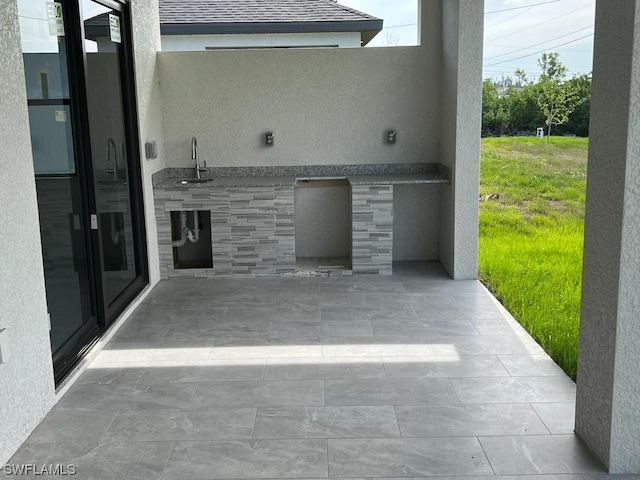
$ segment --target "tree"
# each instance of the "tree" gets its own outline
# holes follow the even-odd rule
[[[588,136],[589,128],[590,101],[591,85],[591,74],[584,74],[575,76],[567,82],[572,82],[578,91],[578,94],[584,101],[579,105],[571,115],[570,119],[563,127],[565,131],[573,133],[579,136]]]
[[[482,130],[483,134],[494,134],[502,135],[509,125],[509,113],[506,98],[500,97],[497,86],[490,80],[483,81],[483,96],[482,119]]]
[[[545,123],[548,128],[547,144],[550,142],[551,129],[552,125],[561,125],[567,123],[570,116],[576,108],[586,100],[580,96],[579,89],[575,82],[565,81],[567,71],[567,67],[562,64],[559,59],[559,53],[555,53],[543,54],[538,63],[542,70],[542,74],[538,83],[540,89],[540,93],[538,97],[538,104],[545,117]]]

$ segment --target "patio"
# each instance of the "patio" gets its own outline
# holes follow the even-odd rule
[[[394,266],[394,276],[227,279],[182,279],[161,281],[140,308],[129,318],[8,464],[74,464],[81,479],[172,479],[404,477],[466,477],[564,474],[564,480],[593,479],[605,471],[573,434],[575,385],[477,281],[451,281],[437,263],[414,263]]]

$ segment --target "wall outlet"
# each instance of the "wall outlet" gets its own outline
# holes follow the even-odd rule
[[[9,357],[8,335],[6,332],[6,328],[0,330],[0,364],[6,364]]]
[[[274,144],[274,136],[273,132],[269,132],[265,133],[265,145],[269,146],[273,146]]]

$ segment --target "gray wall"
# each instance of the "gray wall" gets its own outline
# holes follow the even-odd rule
[[[195,135],[198,139],[201,159],[211,166],[315,165],[338,164],[434,162],[439,160],[440,89],[441,75],[439,60],[440,43],[433,41],[420,47],[357,49],[247,50],[195,52],[159,52],[167,162],[168,166],[191,166],[190,139]],[[384,131],[390,128],[398,130],[398,143],[392,147],[384,143]],[[268,131],[275,132],[275,146],[263,146],[263,134]],[[428,18],[431,24],[439,19]]]
[[[4,464],[46,414],[55,401],[44,282],[36,194],[29,129],[25,83],[15,0],[0,2],[0,77],[2,81],[2,94],[0,98],[0,111],[6,113],[0,119],[0,205],[0,224],[16,226],[0,230],[0,328],[10,350],[10,358],[0,367],[0,464]]]
[[[295,188],[295,251],[296,257],[350,257],[351,253],[351,188],[347,186],[311,187],[301,187]]]
[[[393,224],[393,261],[404,261],[417,260],[421,261],[438,259],[439,226],[439,199],[441,185],[394,185],[393,194],[393,207],[394,211]]]
[[[441,9],[435,2],[423,2],[422,17],[442,14],[442,99],[443,103],[442,126],[441,162],[452,169],[452,184],[441,189],[440,246],[439,260],[450,275],[456,279],[477,279],[478,234],[479,158],[480,152],[482,61],[483,15],[483,2],[476,0],[443,0]]]
[[[576,431],[609,469],[611,473],[640,473],[640,410],[637,405],[640,394],[640,327],[640,148],[640,0],[628,0],[610,8],[609,2],[597,2],[587,191],[581,314],[577,381]]]
[[[160,91],[157,53],[160,48],[160,34],[158,4],[158,0],[137,0],[131,3],[133,22],[133,35],[135,44],[134,53],[139,124],[140,141],[143,182],[143,190],[149,264],[150,284],[154,284],[160,279],[160,268],[154,206],[152,182],[151,178],[152,174],[166,167],[163,131],[162,104],[163,100]],[[145,159],[144,144],[148,141],[157,141],[158,155],[156,159]]]

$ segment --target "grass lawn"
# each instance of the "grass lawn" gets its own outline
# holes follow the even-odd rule
[[[572,378],[576,376],[578,326],[579,318],[586,182],[587,138],[552,137],[551,145],[534,137],[504,137],[482,139],[480,195],[498,193],[500,198],[480,202],[480,277],[510,312]]]

